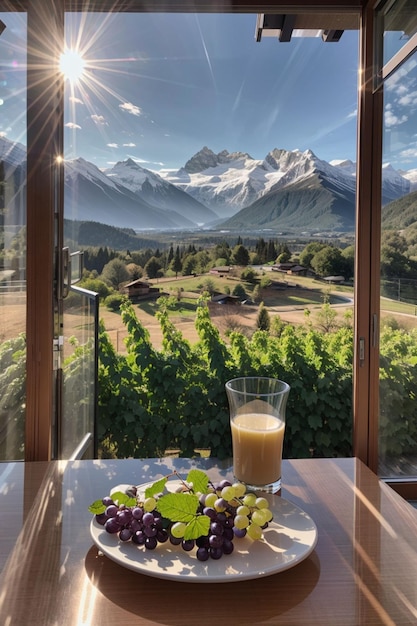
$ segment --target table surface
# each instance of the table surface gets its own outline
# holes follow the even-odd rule
[[[283,496],[307,512],[316,521],[319,541],[311,555],[291,569],[263,578],[227,583],[194,584],[158,579],[125,569],[98,552],[91,539],[89,504],[108,493],[113,486],[121,483],[138,484],[154,480],[176,469],[185,473],[194,466],[203,469],[215,480],[221,476],[231,476],[227,465],[212,460],[166,459],[40,462],[38,463],[0,463],[0,623],[12,626],[81,626],[134,625],[203,626],[215,623],[241,624],[359,626],[417,624],[417,511],[383,483],[358,459],[312,459],[283,461]]]

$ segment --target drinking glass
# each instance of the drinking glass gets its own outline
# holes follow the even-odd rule
[[[233,454],[233,472],[236,480],[245,483],[248,489],[265,491],[269,493],[278,493],[281,488],[281,466],[284,434],[285,430],[285,417],[286,405],[290,389],[289,385],[281,380],[265,377],[242,377],[231,380],[226,383],[226,390],[229,404]]]

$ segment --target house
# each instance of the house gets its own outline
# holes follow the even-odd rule
[[[151,283],[138,279],[132,282],[125,285],[124,289],[130,299],[134,299],[148,297],[154,297],[160,293],[159,288],[152,287]]]
[[[222,277],[225,275],[229,274],[231,269],[230,266],[218,266],[210,269],[210,274],[213,274]]]
[[[217,294],[212,297],[211,302],[214,303],[221,304],[236,305],[240,304],[240,301],[238,296],[234,296],[229,294]]]

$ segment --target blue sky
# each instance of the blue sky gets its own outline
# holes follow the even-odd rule
[[[265,37],[259,44],[254,39],[256,15],[168,14],[147,14],[89,15],[71,14],[67,21],[67,46],[73,47],[77,45],[85,60],[85,72],[77,83],[66,81],[65,154],[67,158],[81,156],[103,168],[130,157],[151,169],[178,168],[205,145],[217,152],[223,150],[248,152],[253,158],[262,158],[273,148],[312,150],[322,159],[356,159],[356,134],[358,33],[346,31],[338,44],[325,44],[319,39],[294,38],[289,44]],[[16,84],[22,77],[18,30],[10,16],[3,16],[8,27],[0,39],[0,57],[6,70],[3,82],[5,97],[0,93],[1,103],[0,131],[10,139],[24,141],[24,116],[16,116]],[[398,103],[391,102],[389,124],[406,126],[408,115],[396,110]],[[408,154],[409,167],[417,161],[417,150],[415,155]]]

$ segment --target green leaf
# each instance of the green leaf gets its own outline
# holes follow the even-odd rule
[[[122,504],[127,505],[125,506],[131,507],[136,505],[136,498],[134,498],[122,492],[112,492],[111,497],[115,503],[117,502],[119,506]]]
[[[185,531],[184,538],[185,540],[196,539],[202,536],[208,535],[210,526],[210,518],[205,515],[197,515],[189,522],[187,524]]]
[[[163,517],[167,518],[174,522],[190,522],[196,514],[197,509],[199,505],[199,501],[197,495],[186,493],[171,493],[163,496],[157,501],[157,509]]]
[[[100,500],[97,500],[88,507],[89,512],[96,515],[103,513],[106,509],[106,507],[103,503],[101,498]]]
[[[163,492],[164,489],[167,481],[167,477],[165,477],[153,483],[150,487],[148,487],[145,491],[145,497],[148,498]]]
[[[200,470],[194,469],[188,473],[186,481],[193,484],[193,488],[194,492],[199,492],[204,494],[207,493],[207,488],[209,479],[206,473]]]

